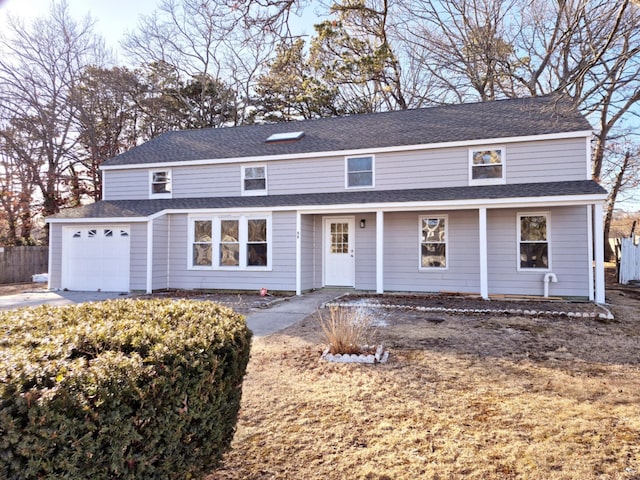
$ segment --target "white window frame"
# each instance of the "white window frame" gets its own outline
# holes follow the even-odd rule
[[[483,146],[471,148],[468,151],[468,173],[469,185],[487,185],[502,184],[506,183],[506,147],[503,145],[486,145],[488,146]],[[500,178],[477,179],[473,179],[473,159],[474,153],[481,151],[493,151],[498,149],[501,153],[501,163],[500,163],[502,175]]]
[[[173,177],[171,169],[154,169],[149,171],[149,198],[172,198],[173,186]],[[153,178],[155,173],[166,173],[168,180],[167,184],[169,188],[169,192],[163,193],[154,193],[153,188],[154,183]]]
[[[270,213],[249,213],[240,215],[189,215],[188,220],[187,270],[226,271],[272,271],[272,256],[274,245],[272,239],[272,218]],[[266,220],[267,248],[267,266],[247,266],[248,223],[249,220]],[[220,266],[219,262],[221,239],[221,220],[238,220],[239,252],[239,266]],[[197,266],[193,264],[193,247],[195,239],[194,225],[196,221],[212,221],[212,265],[208,266]]]
[[[241,194],[244,196],[253,196],[268,195],[268,173],[266,164],[256,164],[254,165],[245,165],[241,166]],[[263,168],[264,172],[265,188],[258,190],[245,190],[246,170],[250,168]]]
[[[433,215],[420,215],[418,219],[418,269],[421,271],[445,271],[449,269],[450,262],[449,239],[448,226],[449,228],[449,216],[446,214],[435,214]],[[437,219],[435,218],[444,220],[445,224],[445,238],[444,242],[426,242],[429,243],[440,243],[445,245],[445,267],[428,266],[426,267],[422,266],[422,222],[426,219]]]
[[[516,261],[517,271],[528,272],[547,272],[552,270],[552,259],[551,236],[551,213],[547,211],[538,211],[534,212],[517,212],[516,231]],[[546,240],[547,248],[548,266],[545,268],[527,268],[521,267],[520,251],[521,239],[521,219],[524,217],[532,217],[534,216],[543,216],[546,220]]]
[[[375,187],[375,154],[363,154],[361,155],[354,155],[345,157],[344,167],[345,169],[345,189],[369,189]],[[349,186],[349,169],[348,167],[350,159],[355,159],[358,158],[371,158],[371,174],[372,178],[371,185]]]

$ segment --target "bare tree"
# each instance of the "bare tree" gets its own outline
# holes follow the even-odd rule
[[[79,23],[70,18],[66,2],[52,3],[48,16],[37,19],[27,26],[17,19],[9,19],[10,32],[0,38],[0,100],[21,134],[38,147],[28,153],[19,148],[18,142],[5,132],[5,140],[14,157],[29,169],[31,177],[43,200],[42,213],[46,215],[56,213],[64,202],[68,191],[65,178],[69,173],[69,165],[75,161],[75,148],[78,138],[74,125],[76,108],[70,97],[86,65],[98,63],[99,59],[105,58],[103,43],[93,32],[90,17]]]

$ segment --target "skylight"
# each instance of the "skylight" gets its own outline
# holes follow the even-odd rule
[[[299,131],[295,132],[289,132],[277,133],[273,134],[266,139],[267,143],[275,142],[288,141],[295,141],[301,139],[304,135],[304,131]]]

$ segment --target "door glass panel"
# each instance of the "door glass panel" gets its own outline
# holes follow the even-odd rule
[[[340,254],[344,253],[348,253],[349,234],[348,227],[349,223],[331,223],[331,253]]]

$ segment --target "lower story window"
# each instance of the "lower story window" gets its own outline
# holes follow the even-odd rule
[[[518,269],[550,269],[549,243],[548,230],[549,217],[547,213],[536,213],[534,214],[518,214],[518,221],[519,262]]]
[[[431,268],[447,268],[447,216],[422,216],[420,219],[420,268],[426,269]]]
[[[270,266],[270,224],[269,217],[252,217],[243,216],[235,218],[224,218],[216,217],[192,219],[190,223],[191,252],[190,263],[190,268],[235,268],[239,269],[252,268],[265,268]]]

